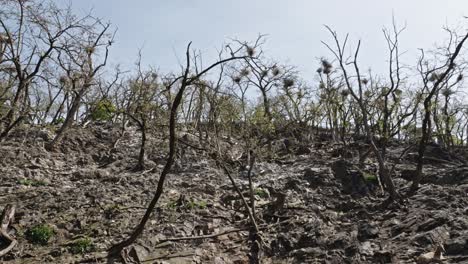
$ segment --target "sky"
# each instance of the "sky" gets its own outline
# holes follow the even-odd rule
[[[132,0],[71,0],[72,8],[79,14],[84,14],[90,11],[97,16],[112,23],[117,30],[116,38],[110,54],[112,64],[121,64],[125,70],[132,68],[137,58],[138,49],[142,49],[144,64],[153,66],[164,72],[178,70],[180,61],[183,57],[187,43],[193,41],[192,46],[202,52],[205,63],[215,59],[216,52],[226,42],[233,38],[252,42],[260,34],[267,34],[267,41],[264,47],[266,55],[280,62],[296,66],[305,80],[311,80],[319,64],[319,58],[332,56],[320,41],[330,42],[331,38],[323,25],[329,25],[342,36],[349,32],[352,43],[361,40],[361,68],[366,69],[371,68],[377,72],[385,72],[388,53],[382,27],[392,27],[392,17],[394,15],[397,25],[406,27],[400,38],[400,50],[406,53],[402,56],[402,61],[410,66],[415,65],[419,48],[428,49],[447,39],[447,33],[443,30],[443,26],[458,27],[462,30],[466,30],[468,23],[468,0],[462,0],[326,0],[321,1],[311,0]],[[62,3],[69,3],[70,0],[55,0]]]

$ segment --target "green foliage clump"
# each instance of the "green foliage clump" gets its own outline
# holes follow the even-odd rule
[[[34,244],[46,245],[55,233],[53,228],[48,225],[44,224],[40,224],[35,226],[34,226],[27,230],[25,234],[26,234],[26,236],[27,240]]]
[[[29,186],[37,187],[40,186],[45,186],[48,184],[44,181],[40,180],[24,179],[20,179],[19,181],[18,179],[18,183],[22,185]]]
[[[91,111],[91,116],[92,120],[97,121],[107,121],[111,120],[113,116],[116,112],[117,110],[115,106],[110,100],[106,99],[102,99],[96,103],[92,112]]]
[[[264,109],[262,106],[257,106],[254,110],[249,119],[250,123],[264,133],[268,134],[274,132],[274,125],[269,121]]]
[[[378,181],[377,176],[374,174],[369,173],[365,172],[363,172],[363,176],[364,180],[368,183],[377,183]]]
[[[261,198],[269,198],[269,194],[267,190],[260,188],[256,188],[254,191],[255,195],[259,196]]]
[[[95,248],[95,246],[92,240],[88,237],[84,237],[76,240],[69,244],[69,249],[71,253],[76,254],[81,254],[90,252],[94,250]]]
[[[65,122],[65,118],[61,117],[57,118],[54,122],[54,125],[59,125],[64,123]]]
[[[236,121],[240,119],[241,118],[242,110],[242,106],[231,97],[227,96],[223,96],[219,98],[218,105],[219,114],[218,116],[221,122],[227,123],[231,123]]]

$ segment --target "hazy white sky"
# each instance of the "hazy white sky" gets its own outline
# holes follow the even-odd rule
[[[83,13],[93,9],[93,13],[109,21],[119,29],[111,52],[112,62],[129,67],[134,63],[138,49],[143,47],[144,63],[153,65],[164,71],[178,69],[178,59],[183,53],[187,43],[193,40],[193,46],[205,53],[205,62],[213,56],[215,51],[229,38],[237,38],[243,40],[254,40],[259,33],[269,35],[265,48],[268,56],[297,66],[305,79],[311,79],[318,65],[317,58],[330,55],[320,40],[330,41],[330,37],[323,25],[328,24],[343,35],[348,32],[353,40],[362,39],[362,68],[371,67],[377,71],[385,69],[387,53],[382,27],[390,27],[393,13],[399,25],[407,24],[407,29],[401,37],[401,49],[408,52],[403,59],[407,64],[414,65],[418,48],[428,48],[445,40],[447,36],[442,29],[443,25],[458,26],[465,30],[468,23],[468,0],[325,0],[321,1],[307,0],[156,0],[80,0],[71,2],[76,12]],[[56,0],[66,2],[69,0]]]

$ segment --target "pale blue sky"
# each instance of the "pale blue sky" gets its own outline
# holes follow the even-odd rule
[[[297,66],[305,79],[311,80],[317,66],[317,58],[329,54],[320,41],[330,39],[323,25],[328,24],[343,35],[348,32],[353,40],[362,39],[362,68],[371,67],[377,71],[385,70],[387,53],[385,41],[381,30],[384,25],[390,27],[393,12],[399,25],[407,24],[407,29],[401,37],[401,49],[409,52],[402,58],[407,64],[414,65],[418,48],[428,48],[437,42],[441,43],[447,37],[441,26],[468,24],[468,20],[462,17],[468,15],[468,0],[391,0],[325,0],[321,1],[309,0],[239,0],[235,1],[221,0],[76,0],[71,2],[77,12],[84,13],[92,9],[94,14],[112,23],[118,30],[115,43],[111,51],[112,63],[120,63],[129,69],[136,59],[138,48],[143,47],[144,63],[153,65],[165,72],[178,69],[178,59],[183,53],[187,43],[193,40],[193,47],[201,50],[205,55],[204,61],[208,61],[228,38],[237,38],[243,40],[254,40],[259,33],[268,34],[268,41],[265,47],[268,56]],[[69,0],[55,0],[63,3]]]

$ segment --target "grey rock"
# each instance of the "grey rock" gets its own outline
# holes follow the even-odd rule
[[[466,237],[460,237],[453,239],[449,240],[445,245],[446,254],[451,255],[457,255],[462,254],[467,255],[468,253],[468,236]]]
[[[379,228],[369,223],[362,223],[364,224],[360,224],[358,228],[358,237],[359,241],[365,241],[365,240],[377,238],[379,235]]]

